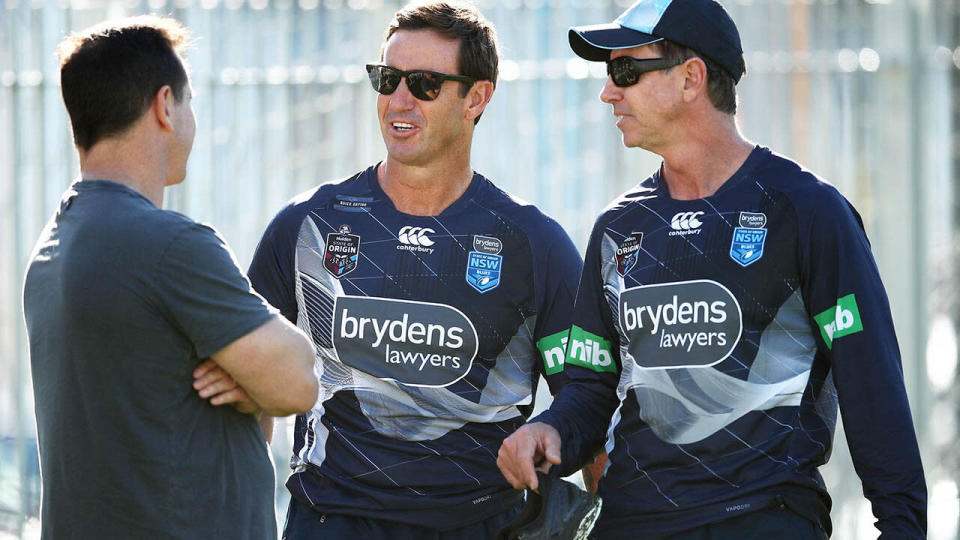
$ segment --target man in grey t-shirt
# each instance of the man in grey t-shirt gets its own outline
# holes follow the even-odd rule
[[[70,117],[81,166],[81,180],[71,185],[36,244],[25,279],[24,305],[29,337],[43,486],[41,521],[43,538],[277,538],[273,509],[273,471],[257,420],[260,411],[283,415],[309,410],[318,396],[311,345],[305,336],[254,293],[223,240],[212,228],[161,208],[164,186],[182,182],[195,130],[189,80],[179,53],[187,38],[185,29],[172,19],[141,17],[98,27],[66,39],[60,48],[62,92]]]

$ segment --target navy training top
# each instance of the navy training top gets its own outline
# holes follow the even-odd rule
[[[561,384],[563,352],[582,260],[561,226],[531,205],[517,201],[477,173],[465,193],[439,215],[423,217],[400,213],[378,185],[375,165],[346,180],[325,184],[296,198],[268,225],[248,272],[256,290],[314,339],[321,393],[311,413],[297,417],[290,478],[286,484],[295,498],[319,511],[364,516],[449,530],[483,519],[519,502],[522,493],[511,488],[495,465],[500,442],[522,424],[532,409],[537,380],[542,373],[555,394]]]
[[[903,381],[900,356],[887,298],[858,214],[837,190],[789,160],[758,146],[739,170],[712,196],[696,200],[672,200],[660,171],[611,204],[596,221],[586,255],[564,368],[570,381],[547,412],[535,419],[551,424],[561,432],[564,469],[569,472],[593,457],[605,440],[610,461],[598,487],[605,504],[596,532],[672,533],[774,504],[786,504],[830,531],[830,500],[817,468],[828,460],[839,405],[854,463],[885,538],[920,538],[926,529],[926,487]]]

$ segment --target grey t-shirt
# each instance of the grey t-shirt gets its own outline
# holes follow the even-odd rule
[[[113,182],[84,180],[66,190],[60,208],[42,232],[27,269],[23,301],[29,337],[43,487],[41,519],[43,538],[277,538],[273,508],[274,476],[266,444],[254,417],[239,413],[229,406],[213,407],[192,389],[192,371],[202,360],[265,323],[276,313],[250,286],[225,243],[213,229],[174,212],[162,210],[131,189]]]

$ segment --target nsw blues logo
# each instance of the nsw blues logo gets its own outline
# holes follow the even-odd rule
[[[640,247],[643,236],[643,232],[633,232],[624,240],[616,251],[617,267],[618,274],[623,277],[637,264]]]
[[[342,277],[356,269],[358,262],[360,239],[359,235],[350,234],[350,227],[343,225],[338,233],[327,233],[323,264],[324,268],[337,279]]]
[[[739,226],[734,229],[730,250],[730,257],[741,266],[746,267],[763,257],[765,241],[767,234],[765,213],[740,212]]]
[[[497,238],[474,235],[473,250],[468,253],[468,258],[465,278],[467,283],[480,293],[485,293],[497,287],[500,283],[504,258],[499,253],[502,248],[502,242]]]

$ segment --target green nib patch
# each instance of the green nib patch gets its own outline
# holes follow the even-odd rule
[[[834,340],[859,332],[863,330],[862,322],[854,294],[850,294],[838,299],[836,305],[817,315],[814,318],[821,332],[822,337],[828,348],[832,349]]]
[[[610,341],[586,331],[578,326],[572,326],[570,333],[566,357],[566,363],[592,370],[596,372],[604,372],[617,373],[617,366],[613,359]]]
[[[552,375],[563,371],[565,354],[569,331],[564,329],[563,331],[545,337],[536,342],[536,346],[544,363],[544,371],[546,375]]]

